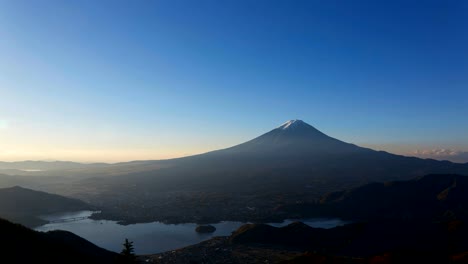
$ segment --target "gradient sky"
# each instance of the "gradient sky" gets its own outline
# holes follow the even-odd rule
[[[115,161],[168,158],[226,147],[248,140],[272,129],[289,119],[302,119],[327,134],[345,141],[401,153],[438,148],[446,148],[461,151],[468,151],[468,1],[287,1],[261,0],[247,1],[235,0],[100,1],[0,0],[0,160],[51,159],[86,161]]]

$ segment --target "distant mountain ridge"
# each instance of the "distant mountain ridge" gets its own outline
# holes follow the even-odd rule
[[[51,170],[64,170],[81,168],[86,167],[97,167],[109,165],[105,163],[88,163],[90,164],[67,161],[36,161],[28,160],[26,161],[20,161],[8,162],[0,161],[0,170],[38,170],[38,171],[42,170],[46,171]]]

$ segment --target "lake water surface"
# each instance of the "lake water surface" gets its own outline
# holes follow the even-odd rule
[[[51,223],[36,228],[37,231],[64,230],[72,232],[77,235],[84,238],[101,247],[112,251],[119,252],[122,248],[122,244],[126,238],[134,242],[135,250],[137,254],[149,254],[162,252],[172,250],[194,244],[209,239],[214,236],[226,236],[245,223],[227,221],[212,225],[216,227],[216,232],[209,234],[202,234],[195,232],[196,224],[192,223],[182,224],[166,224],[158,222],[133,224],[129,225],[119,225],[116,221],[98,220],[94,220],[87,218],[92,214],[91,210],[78,212],[50,215],[42,217],[48,221],[54,221],[66,219],[81,219],[75,221]],[[339,219],[300,219],[300,221],[312,227],[331,228],[337,226],[347,224]],[[282,223],[276,223],[270,224],[278,227],[287,225],[297,220],[287,220]]]

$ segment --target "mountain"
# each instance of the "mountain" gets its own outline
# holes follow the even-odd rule
[[[93,204],[112,209],[105,211],[102,217],[121,220],[126,218],[126,222],[151,221],[157,220],[175,222],[186,221],[207,222],[223,220],[268,220],[278,206],[300,202],[311,202],[328,192],[352,188],[371,182],[380,182],[392,180],[404,180],[433,173],[447,173],[468,174],[468,164],[461,164],[402,156],[360,147],[328,136],[310,125],[300,120],[291,120],[265,134],[239,145],[224,149],[187,157],[157,161],[147,161],[140,163],[145,169],[113,176],[98,176],[85,179],[74,184],[67,185],[70,189],[58,190],[64,194],[72,191],[74,196]],[[88,193],[74,191],[87,189]],[[123,169],[126,165],[120,164],[119,169]],[[120,198],[116,198],[115,194],[119,194]]]
[[[225,149],[209,152],[204,154],[175,159],[152,162],[162,167],[154,170],[120,175],[112,179],[116,184],[121,185],[125,183],[139,185],[150,190],[166,190],[237,191],[273,191],[290,192],[307,191],[323,189],[329,191],[331,187],[337,190],[359,185],[374,181],[381,181],[407,179],[432,173],[449,173],[468,174],[468,164],[459,164],[447,162],[406,157],[360,147],[330,137],[304,122],[300,120],[292,120],[269,132],[245,143]]]
[[[64,212],[68,212],[93,209],[93,207],[79,200],[56,195],[15,186],[10,188],[0,189],[0,217],[8,220],[26,225],[31,227],[46,223],[48,222],[39,218],[39,216],[44,215]]]
[[[98,264],[115,263],[118,256],[117,254],[98,247],[84,239],[69,232],[63,231],[53,231],[45,233],[34,231],[18,224],[12,223],[6,220],[0,219],[0,233],[2,236],[0,243],[0,263],[47,263],[51,264],[74,263],[93,263]]]
[[[226,149],[213,152],[216,153],[241,153],[245,154],[249,153],[262,154],[273,156],[278,156],[295,155],[302,156],[305,154],[315,154],[321,155],[325,154],[346,153],[357,151],[367,151],[364,149],[338,140],[328,136],[301,120],[290,120],[283,124],[279,127],[259,137],[239,145]]]
[[[293,213],[298,217],[337,217],[354,221],[399,221],[403,220],[410,221],[436,221],[459,220],[468,221],[468,193],[464,191],[468,188],[468,176],[454,175],[448,175],[429,175],[411,180],[380,183],[372,183],[348,190],[330,193],[325,195],[316,203],[295,204],[287,205],[277,208],[278,211]]]
[[[321,247],[334,248],[342,246],[348,241],[352,239],[362,232],[363,226],[362,224],[350,224],[329,229],[313,228],[301,222],[295,222],[280,228],[264,224],[247,224],[240,227],[240,228],[233,232],[229,239],[232,244],[251,244],[278,245],[284,247],[292,247],[303,250],[308,250],[314,247]]]
[[[432,173],[468,175],[468,164],[462,164],[396,155],[381,151],[377,151],[341,141],[325,134],[301,120],[291,120],[258,137],[239,145],[198,155],[174,159],[154,161],[139,161],[115,164],[99,168],[85,168],[73,171],[77,175],[67,178],[66,183],[60,176],[34,182],[43,190],[74,197],[98,206],[107,208],[101,217],[132,222],[157,220],[175,222],[207,222],[225,220],[249,221],[254,220],[271,220],[276,207],[288,204],[307,203],[315,200],[325,193],[356,187],[368,183],[410,179]],[[7,184],[11,184],[11,177]]]

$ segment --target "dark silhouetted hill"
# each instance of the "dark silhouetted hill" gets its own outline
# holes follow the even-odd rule
[[[37,263],[60,264],[66,263],[75,264],[91,263],[102,264],[115,262],[117,254],[100,248],[89,242],[69,232],[61,231],[53,231],[45,233],[34,231],[18,224],[14,224],[6,220],[0,219],[0,232],[1,236],[0,243],[0,263]]]
[[[258,244],[279,246],[283,248],[292,248],[306,250],[320,248],[325,248],[329,251],[333,249],[341,248],[361,233],[363,226],[360,224],[352,224],[330,229],[314,228],[300,222],[295,222],[284,227],[279,228],[264,224],[250,224],[244,225],[234,232],[230,237],[230,242],[234,244]]]
[[[453,221],[436,223],[430,222],[404,221],[381,221],[379,222],[357,223],[329,229],[313,228],[301,223],[293,223],[287,226],[279,228],[261,224],[251,224],[242,226],[229,237],[219,237],[191,246],[170,252],[153,255],[149,258],[162,263],[170,264],[175,263],[188,263],[192,261],[199,263],[335,263],[457,263],[465,263],[468,249],[468,231],[462,222]]]
[[[468,177],[457,175],[450,174],[446,175],[429,175],[408,181],[400,181],[381,183],[372,183],[346,191],[334,192],[326,195],[320,199],[319,203],[309,204],[289,205],[277,209],[281,210],[295,212],[303,216],[338,217],[359,221],[388,220],[394,219],[398,220],[439,221],[458,219],[468,220],[468,191]]]
[[[16,186],[16,187],[0,189],[0,217],[14,222],[23,224],[31,227],[46,223],[45,221],[40,219],[38,216],[63,212],[69,212],[92,209],[93,207],[79,200],[38,191],[36,191]]]

